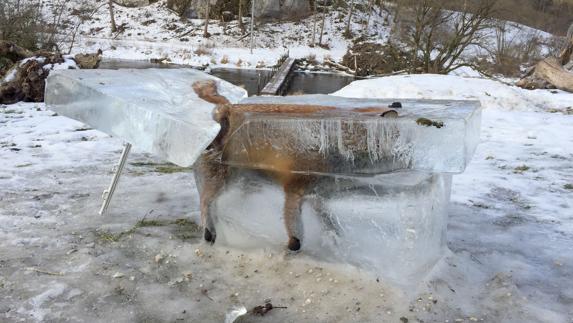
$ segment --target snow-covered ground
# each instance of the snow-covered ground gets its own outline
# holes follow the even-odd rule
[[[122,147],[121,142],[50,111],[41,104],[19,104],[0,107],[0,297],[0,321],[117,322],[150,321],[223,322],[226,312],[234,306],[255,307],[269,298],[275,306],[288,307],[271,311],[265,318],[249,317],[248,322],[428,322],[573,322],[573,117],[570,113],[571,94],[545,91],[527,92],[493,81],[445,76],[402,76],[356,82],[337,94],[362,97],[479,98],[484,106],[482,141],[466,173],[454,177],[448,236],[449,253],[417,290],[402,291],[367,273],[348,266],[317,262],[301,253],[294,255],[268,250],[246,252],[202,243],[195,222],[199,204],[190,170],[173,167],[136,150],[131,156],[108,216],[97,216],[103,190],[107,187]]]
[[[166,1],[162,0],[149,6],[138,8],[128,8],[115,5],[115,18],[118,26],[124,25],[125,31],[121,33],[111,33],[108,7],[95,4],[87,4],[85,0],[68,1],[67,8],[91,8],[85,11],[91,18],[80,23],[80,16],[70,16],[71,25],[61,35],[65,41],[63,47],[67,49],[76,26],[76,36],[72,52],[94,52],[101,48],[106,59],[148,59],[169,58],[173,63],[197,66],[237,67],[248,68],[274,66],[282,55],[288,54],[292,57],[301,58],[313,55],[321,62],[326,56],[337,61],[341,59],[351,41],[341,36],[346,24],[346,19],[337,11],[327,14],[322,43],[328,46],[328,50],[317,46],[311,48],[314,19],[312,17],[299,21],[269,22],[257,22],[255,27],[254,52],[250,54],[250,38],[240,31],[237,21],[222,23],[217,20],[211,20],[209,28],[210,38],[203,38],[204,20],[200,19],[181,20],[173,11],[166,8]],[[385,41],[389,34],[389,25],[386,18],[386,12],[381,16],[374,14],[369,27],[365,29],[366,14],[358,11],[354,16],[351,27],[357,36],[362,35],[370,36],[379,41]],[[45,5],[47,17],[51,15],[49,3],[57,0],[48,0]],[[317,29],[315,41],[318,45],[318,31],[320,27],[320,16],[317,15]],[[250,19],[245,18],[246,29]]]

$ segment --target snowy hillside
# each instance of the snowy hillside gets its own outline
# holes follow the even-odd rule
[[[164,0],[148,6],[140,8],[127,8],[115,5],[115,18],[118,26],[124,25],[125,31],[118,34],[111,33],[108,8],[104,6],[96,10],[92,18],[79,25],[77,35],[77,43],[74,47],[73,52],[95,51],[102,48],[105,58],[132,59],[169,58],[175,63],[199,66],[209,64],[236,67],[273,66],[282,55],[288,53],[294,57],[301,58],[312,54],[321,61],[325,56],[338,60],[343,56],[350,41],[344,38],[340,31],[344,29],[346,21],[340,17],[338,12],[329,13],[325,25],[325,35],[323,41],[330,48],[310,47],[314,18],[308,18],[299,22],[269,23],[257,24],[255,31],[254,55],[249,52],[250,37],[243,37],[236,20],[225,24],[212,20],[209,28],[210,38],[203,38],[204,21],[200,19],[182,21],[175,13],[166,8]],[[367,34],[383,40],[388,36],[388,27],[383,18],[373,20]],[[362,33],[364,29],[361,23],[367,17],[362,13],[357,13],[353,20],[352,28]],[[83,1],[69,2],[70,8],[82,6]],[[74,23],[78,23],[79,17]]]
[[[312,15],[308,18],[293,22],[257,22],[255,27],[254,54],[250,54],[250,38],[247,31],[244,35],[239,28],[236,20],[226,23],[211,19],[209,30],[211,37],[203,38],[204,21],[200,19],[182,20],[172,11],[166,7],[166,0],[162,0],[148,6],[139,8],[128,8],[115,5],[115,20],[121,31],[116,33],[111,32],[109,12],[104,2],[91,3],[84,0],[66,1],[66,11],[71,12],[67,29],[60,32],[66,50],[73,38],[72,52],[94,52],[102,48],[105,58],[120,59],[153,59],[168,58],[174,63],[201,66],[243,67],[248,68],[273,66],[281,56],[288,53],[291,57],[302,58],[312,55],[320,62],[327,58],[339,61],[352,43],[352,39],[347,39],[342,35],[346,25],[346,11],[332,11],[326,15],[323,43],[326,47],[311,47],[313,26],[315,19]],[[394,12],[389,4],[387,10],[380,11],[377,7],[373,12],[367,29],[365,25],[369,15],[363,11],[356,11],[353,16],[351,27],[355,37],[364,36],[370,41],[384,43],[390,38]],[[547,33],[514,23],[507,23],[505,40],[509,44],[535,37],[540,38],[543,53],[547,51],[544,43],[548,43],[553,36]],[[494,30],[484,31],[493,49],[497,40]],[[45,4],[45,15],[50,18],[52,5],[57,0],[47,0]],[[486,54],[485,51],[473,48],[466,54],[471,58],[478,54]],[[319,30],[321,14],[316,17]],[[246,27],[250,18],[245,18]],[[314,41],[318,42],[318,34]]]

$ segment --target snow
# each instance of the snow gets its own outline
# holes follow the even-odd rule
[[[118,26],[126,24],[124,33],[116,34],[111,32],[107,7],[100,4],[91,4],[83,0],[74,0],[66,2],[66,8],[93,13],[91,18],[81,23],[79,16],[70,16],[66,31],[61,36],[64,48],[68,48],[75,26],[77,30],[72,53],[95,52],[101,48],[105,59],[126,59],[139,60],[167,58],[173,63],[197,66],[227,67],[231,66],[247,68],[274,66],[282,55],[288,54],[292,57],[301,58],[313,55],[320,61],[327,57],[337,60],[341,59],[351,41],[344,38],[338,30],[344,28],[346,22],[338,18],[338,12],[328,12],[325,23],[325,35],[322,42],[330,48],[311,47],[313,22],[312,16],[299,22],[286,21],[275,23],[256,23],[253,54],[250,50],[250,37],[244,37],[236,21],[224,24],[212,19],[209,28],[210,38],[203,38],[203,20],[197,19],[182,20],[172,11],[166,8],[166,1],[162,0],[148,6],[139,8],[128,8],[115,5],[115,19]],[[367,31],[378,40],[384,40],[388,38],[389,27],[383,18],[373,15],[373,19]],[[357,33],[362,33],[366,30],[361,22],[366,20],[366,13],[357,12],[351,25]],[[52,2],[57,0],[44,1],[44,14],[49,20],[53,13],[49,9]],[[245,24],[250,23],[245,17]]]
[[[497,108],[505,110],[534,111],[553,109],[562,110],[573,105],[573,96],[566,92],[558,90],[536,90],[532,91],[519,88],[515,86],[508,86],[498,81],[480,78],[468,78],[452,75],[439,75],[425,74],[423,75],[409,75],[393,76],[369,80],[357,81],[338,91],[334,95],[346,97],[391,98],[404,98],[450,100],[454,99],[479,100],[484,108]]]
[[[4,77],[1,83],[9,82],[14,80],[17,74],[17,68],[13,67],[15,68],[10,69]]]
[[[46,70],[59,70],[76,69],[78,68],[76,63],[74,59],[73,59],[71,55],[64,55],[63,58],[64,58],[64,62],[55,64],[48,64],[44,66],[45,71]]]
[[[201,242],[200,233],[174,220],[187,217],[197,222],[199,207],[192,174],[185,169],[169,172],[162,171],[167,165],[135,149],[131,155],[107,217],[97,216],[102,193],[111,179],[111,168],[119,159],[122,143],[80,123],[54,114],[41,104],[22,103],[0,108],[0,320],[10,322],[64,320],[101,322],[105,321],[124,322],[150,320],[223,322],[229,309],[244,306],[249,309],[271,298],[273,305],[289,307],[272,311],[263,319],[275,322],[312,321],[398,322],[401,317],[428,322],[480,321],[489,322],[570,322],[573,317],[573,192],[568,185],[573,184],[573,116],[564,113],[548,113],[550,109],[567,107],[572,95],[547,91],[524,92],[495,81],[438,76],[418,76],[360,81],[339,93],[381,98],[399,93],[418,98],[438,96],[480,99],[484,106],[481,142],[471,163],[464,173],[454,177],[448,224],[448,246],[451,252],[416,289],[401,291],[369,273],[352,267],[314,261],[302,253],[293,255],[267,251],[248,251],[210,246]],[[161,225],[133,227],[142,218],[159,221]],[[25,269],[30,267],[62,275],[45,274]],[[121,278],[112,278],[118,272],[125,275]]]

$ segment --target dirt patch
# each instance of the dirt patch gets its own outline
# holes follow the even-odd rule
[[[343,58],[342,65],[356,71],[356,76],[363,76],[387,74],[408,69],[410,65],[410,57],[408,53],[392,43],[382,44],[366,42],[356,43],[347,51]]]

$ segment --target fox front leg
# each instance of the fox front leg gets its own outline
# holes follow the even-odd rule
[[[209,152],[205,152],[205,156],[202,156],[195,167],[196,169],[195,175],[197,184],[200,186],[200,202],[201,222],[204,233],[204,239],[212,244],[216,241],[216,233],[213,216],[213,204],[222,191],[225,184],[225,179],[229,169],[225,166],[210,160]]]

